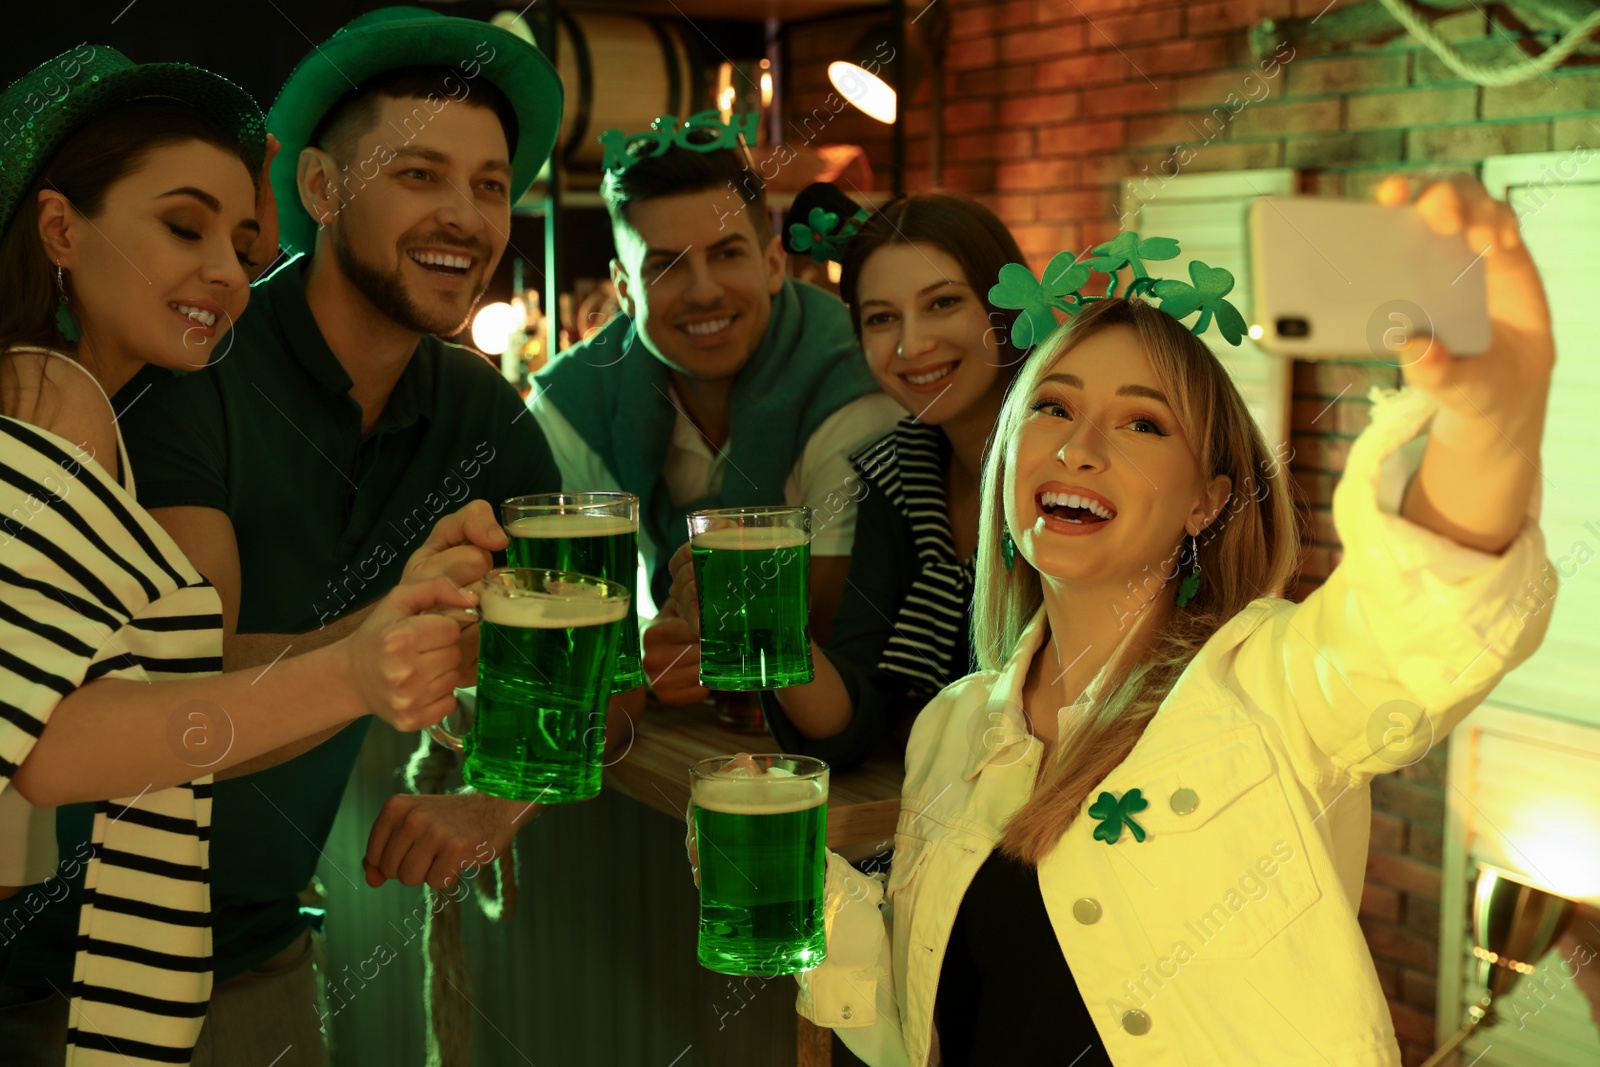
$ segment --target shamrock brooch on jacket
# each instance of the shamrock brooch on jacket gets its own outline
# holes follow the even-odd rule
[[[1125,792],[1120,800],[1109,792],[1102,792],[1087,812],[1090,816],[1100,821],[1093,834],[1094,839],[1114,843],[1119,839],[1124,822],[1130,828],[1136,841],[1143,843],[1147,833],[1133,820],[1132,815],[1147,808],[1149,802],[1142,797],[1140,789],[1136,787]]]

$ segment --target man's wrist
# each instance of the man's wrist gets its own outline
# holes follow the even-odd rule
[[[523,801],[497,797],[465,785],[458,794],[479,797],[491,811],[495,812],[497,820],[514,831],[537,817],[547,806],[537,802]]]

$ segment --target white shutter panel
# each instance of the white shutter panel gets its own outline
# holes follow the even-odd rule
[[[1590,150],[1588,161],[1580,166],[1576,152],[1495,157],[1484,161],[1483,181],[1491,194],[1508,201],[1520,219],[1524,239],[1539,269],[1554,320],[1557,357],[1541,453],[1544,473],[1541,524],[1561,584],[1546,637],[1538,652],[1503,681],[1492,696],[1496,702],[1600,726],[1600,563],[1600,482],[1600,308],[1593,291],[1600,254],[1600,153]]]
[[[1252,303],[1250,285],[1247,211],[1251,201],[1262,195],[1289,195],[1295,192],[1295,170],[1285,169],[1180,175],[1154,189],[1142,188],[1147,200],[1141,200],[1135,188],[1149,186],[1149,179],[1129,180],[1123,186],[1123,228],[1137,231],[1142,237],[1161,236],[1177,239],[1182,250],[1176,260],[1146,263],[1152,276],[1190,281],[1187,263],[1194,258],[1232,272],[1236,285],[1227,297],[1250,322]],[[1270,356],[1246,336],[1236,349],[1211,327],[1201,337],[1223,363],[1261,429],[1270,449],[1288,441],[1288,407],[1292,367],[1290,359]]]

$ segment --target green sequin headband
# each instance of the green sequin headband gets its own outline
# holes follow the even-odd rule
[[[1190,330],[1197,336],[1213,324],[1230,344],[1239,345],[1248,330],[1244,317],[1224,297],[1234,286],[1234,275],[1225,269],[1211,267],[1196,259],[1189,262],[1190,281],[1151,278],[1144,266],[1144,260],[1170,260],[1180,255],[1177,240],[1163,237],[1140,238],[1136,232],[1126,231],[1092,249],[1093,255],[1081,261],[1070,250],[1059,253],[1048,263],[1042,278],[1036,278],[1024,264],[1009,263],[1002,266],[987,298],[993,306],[1020,311],[1011,328],[1011,342],[1020,351],[1027,351],[1057,327],[1055,309],[1073,317],[1091,303],[1115,297],[1119,271],[1131,267],[1133,278],[1121,295],[1125,300],[1144,293],[1159,298],[1159,309],[1180,320],[1197,311],[1201,314]],[[1089,282],[1091,269],[1111,275],[1111,284],[1103,295],[1088,295],[1081,291]]]
[[[730,121],[724,122],[719,111],[709,110],[693,114],[680,126],[676,116],[662,116],[652,121],[650,130],[626,136],[619,127],[607,130],[598,139],[603,147],[602,169],[620,174],[640,161],[662,155],[674,146],[701,153],[740,148],[741,140],[746,144],[754,143],[758,134],[761,116],[755,112],[732,115]]]

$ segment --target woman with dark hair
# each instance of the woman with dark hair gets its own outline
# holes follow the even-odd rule
[[[246,92],[217,76],[186,64],[135,65],[109,47],[84,46],[40,66],[0,93],[0,120],[9,139],[0,158],[0,273],[7,285],[0,307],[0,886],[65,883],[87,866],[67,1032],[39,1039],[39,1000],[18,977],[10,950],[0,952],[0,1045],[8,1056],[68,1063],[189,1060],[211,993],[208,839],[213,774],[369,711],[406,730],[430,725],[449,711],[461,658],[458,623],[424,611],[473,603],[441,577],[399,588],[346,640],[258,671],[222,674],[222,611],[217,593],[140,505],[109,398],[146,363],[183,371],[226,358],[228,331],[247,303],[249,274],[276,252],[276,228],[257,202],[268,142],[260,110]],[[97,801],[90,850],[57,866],[52,808]]]
[[[1539,525],[1538,457],[1556,352],[1542,285],[1511,209],[1466,177],[1426,189],[1416,209],[1435,234],[1460,234],[1485,262],[1492,345],[1481,357],[1455,358],[1430,336],[1414,337],[1400,352],[1407,388],[1371,391],[1372,421],[1352,447],[1333,502],[1344,557],[1326,581],[1299,603],[1283,598],[1300,558],[1288,477],[1216,354],[1195,335],[1212,322],[1236,345],[1245,329],[1224,270],[1189,264],[1197,284],[1150,278],[1137,259],[1175,257],[1176,241],[1126,235],[1044,283],[1009,269],[996,294],[1025,306],[1029,331],[1043,332],[1057,300],[1073,314],[1028,357],[1005,401],[983,469],[973,639],[981,670],[944,689],[919,715],[909,740],[893,868],[883,880],[828,854],[822,912],[828,929],[826,961],[798,977],[800,1013],[838,1035],[872,1067],[1065,1064],[1249,1064],[1399,1067],[1393,1023],[1357,917],[1374,777],[1417,762],[1541,644],[1550,612],[1517,618],[1522,591],[1555,580]],[[1091,267],[1134,268],[1122,296],[1085,294]],[[1410,187],[1395,178],[1378,187],[1387,204],[1403,205]]]
[[[870,369],[879,386],[909,413],[892,432],[853,453],[854,480],[838,488],[839,498],[859,501],[847,585],[825,646],[812,645],[815,680],[802,686],[761,692],[763,708],[781,750],[821,758],[840,770],[861,762],[938,691],[972,669],[968,631],[983,453],[1020,358],[1007,337],[1015,313],[989,304],[987,286],[1003,264],[1024,259],[1013,237],[991,210],[959,192],[923,191],[900,198],[868,216],[833,185],[817,182],[795,198],[788,247],[841,261],[840,291]],[[674,574],[674,593],[685,618],[699,618],[691,565]],[[812,230],[809,217],[830,218],[835,227]],[[831,516],[813,514],[813,531]]]

